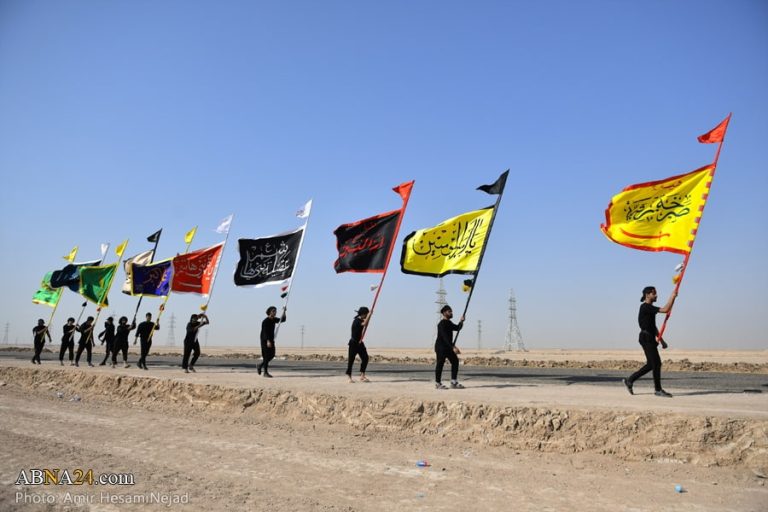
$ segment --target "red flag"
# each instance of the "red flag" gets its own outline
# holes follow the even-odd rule
[[[393,188],[393,191],[399,194],[403,200],[403,201],[407,201],[411,193],[414,184],[414,180],[403,183]]]
[[[206,295],[210,293],[213,276],[221,255],[224,243],[222,242],[214,246],[178,256],[173,259],[174,274],[171,288],[174,292],[191,293]]]
[[[724,120],[713,129],[697,138],[700,143],[719,143],[723,142],[725,135],[731,116],[730,113]]]

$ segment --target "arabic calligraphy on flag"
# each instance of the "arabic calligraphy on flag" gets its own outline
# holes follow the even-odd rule
[[[401,256],[401,268],[404,273],[439,277],[450,273],[463,274],[476,273],[481,252],[487,237],[488,230],[493,213],[493,206],[483,209],[465,213],[447,220],[434,227],[411,232],[404,240]]]
[[[209,294],[214,273],[221,255],[224,243],[222,242],[214,246],[178,256],[172,259],[174,269],[171,288],[172,291],[182,293],[195,293],[203,295]]]
[[[132,294],[132,265],[134,264],[142,265],[150,263],[154,255],[154,250],[149,250],[138,254],[128,259],[123,262],[126,278],[121,288],[122,293],[128,294]]]
[[[297,257],[305,228],[301,228],[295,231],[274,236],[255,239],[239,239],[239,245],[240,259],[237,264],[234,275],[234,282],[236,286],[248,286],[259,287],[271,284],[279,284],[292,277]]]
[[[144,265],[135,263],[131,264],[132,284],[132,295],[155,296],[167,296],[170,290],[171,282],[174,271],[172,258],[158,262]]]
[[[401,210],[396,210],[348,224],[341,225],[334,232],[337,239],[338,257],[334,264],[334,268],[337,273],[346,272],[358,272],[383,273],[386,266],[391,245],[393,244]]]
[[[600,228],[608,238],[616,243],[640,250],[653,251],[665,251],[683,254],[688,253],[696,234],[701,216],[710,188],[714,167],[709,165],[689,173],[653,182],[631,185],[613,197],[605,212],[606,222]]]

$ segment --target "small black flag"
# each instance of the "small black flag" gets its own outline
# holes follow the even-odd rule
[[[162,231],[162,227],[161,229],[151,235],[147,237],[147,241],[151,243],[156,243],[159,241]]]
[[[507,170],[499,176],[495,183],[488,185],[482,185],[476,188],[480,190],[492,195],[498,195],[502,193],[504,189],[509,170]]]

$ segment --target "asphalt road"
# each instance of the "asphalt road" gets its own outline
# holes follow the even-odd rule
[[[468,384],[474,379],[498,381],[498,385],[564,385],[579,384],[603,386],[620,386],[620,379],[631,373],[626,371],[555,368],[503,368],[461,365],[458,379]],[[768,392],[768,374],[758,374],[702,372],[666,372],[662,370],[662,384],[671,389],[685,389],[727,393],[758,392]],[[270,364],[270,370],[277,376],[288,376],[292,373],[313,374],[320,376],[344,375],[347,363],[319,361],[284,361],[277,359]],[[392,380],[416,381],[429,382],[434,380],[434,366],[428,365],[381,364],[369,364],[368,376],[379,376]],[[256,373],[258,359],[216,358],[201,357],[195,367],[199,369],[206,367]],[[149,354],[148,363],[150,373],[153,366],[161,367],[180,366],[181,357],[155,356]],[[0,359],[31,360],[31,352],[1,351]],[[44,352],[41,358],[45,366],[58,366],[58,353]],[[94,351],[93,361],[96,365],[104,358],[103,346]],[[636,386],[652,386],[651,374],[637,382]],[[135,369],[136,354],[129,354],[129,361]],[[444,379],[450,375],[450,366],[447,362],[444,372]],[[359,359],[355,364],[354,371],[359,371]],[[85,360],[84,354],[81,361],[81,368]]]

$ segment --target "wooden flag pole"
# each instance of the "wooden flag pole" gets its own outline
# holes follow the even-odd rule
[[[696,238],[695,234],[690,245],[689,251],[685,255],[683,263],[683,267],[681,271],[679,280],[678,280],[674,289],[675,296],[678,292],[686,272]],[[714,181],[714,178],[719,158],[723,143],[724,143],[725,133],[723,133],[723,136],[718,145],[710,173],[710,182]],[[672,311],[666,312],[666,314],[657,338],[657,343],[663,342],[663,337],[668,321],[671,316]],[[699,213],[699,221],[695,231],[698,231],[707,201],[706,199]],[[727,116],[728,123],[732,115],[732,113]]]
[[[478,265],[473,277],[473,281],[469,291],[468,295],[462,315],[462,319],[465,317],[477,282],[485,252],[487,248],[491,233],[498,210],[502,198],[506,183],[506,176],[510,170],[508,168],[500,177],[505,175],[504,186],[500,191],[497,198],[486,235],[484,243],[478,259]],[[454,339],[453,344],[456,345],[461,331],[458,330]]]
[[[149,264],[153,263],[156,253],[159,241],[161,235],[158,236],[153,249],[152,255],[150,258]],[[135,323],[137,316],[143,297],[143,295],[140,295],[134,314],[133,321],[132,323]],[[158,232],[162,233],[162,229]],[[133,279],[132,284],[133,286]]]
[[[398,218],[394,235],[388,251],[385,267],[378,287],[371,306],[369,314],[361,335],[361,344],[364,340],[367,332],[384,282],[387,273],[391,258],[397,239],[401,225],[410,197],[412,187],[416,180],[411,180],[410,185],[411,187],[407,196],[403,201]]]
[[[301,255],[304,239],[306,235],[308,225],[314,205],[312,205],[304,223],[302,235],[294,264],[293,272],[290,279],[290,283],[283,304],[282,312],[285,313],[293,287],[294,281],[298,267],[299,260]],[[282,322],[281,322],[276,325],[273,341],[276,341]]]

